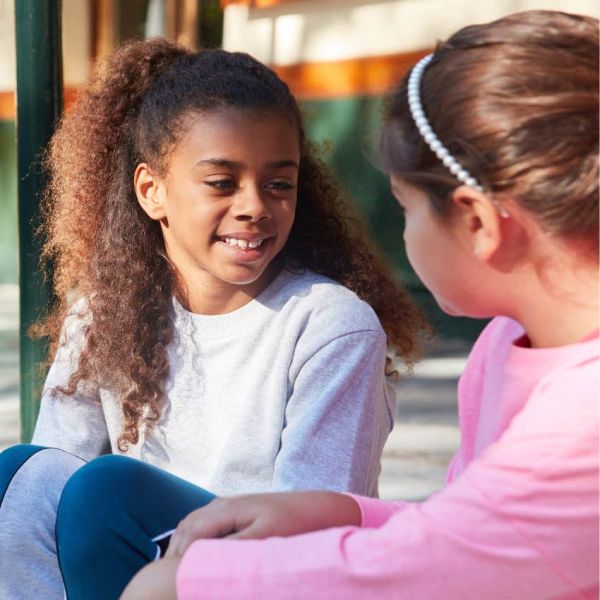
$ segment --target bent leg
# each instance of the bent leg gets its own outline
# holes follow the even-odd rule
[[[159,556],[159,546],[154,540],[177,526],[178,522],[190,512],[212,501],[214,495],[184,480],[143,462],[126,457],[111,455],[93,460],[75,474],[66,485],[59,505],[56,531],[60,566],[69,600],[81,600],[92,597],[117,599],[135,573]]]
[[[56,554],[55,528],[57,507],[64,486],[69,477],[84,464],[83,460],[62,450],[24,444],[8,448],[0,454],[0,598],[9,598],[13,600],[40,598],[51,600],[63,600],[64,590]]]

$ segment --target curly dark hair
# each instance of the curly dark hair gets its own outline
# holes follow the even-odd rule
[[[121,399],[124,423],[118,446],[122,451],[139,440],[139,428],[143,420],[149,427],[161,415],[164,399],[164,384],[169,368],[167,347],[174,333],[168,310],[172,296],[178,291],[176,270],[168,259],[159,225],[142,211],[135,196],[133,177],[137,163],[146,162],[161,169],[185,126],[188,113],[228,107],[281,113],[297,124],[301,148],[297,211],[290,236],[279,257],[283,268],[306,268],[327,276],[350,288],[374,308],[388,337],[390,347],[408,365],[418,356],[420,333],[426,329],[424,318],[378,257],[327,168],[315,156],[305,138],[299,108],[285,83],[270,69],[246,54],[214,50],[191,51],[167,40],[158,38],[124,45],[98,65],[74,106],[65,114],[50,145],[46,160],[51,181],[45,199],[43,260],[52,264],[56,300],[37,332],[50,338],[52,357],[56,351],[61,329],[74,297],[84,298],[89,319],[85,318],[83,347],[77,367],[67,385],[53,391],[72,396],[81,383],[110,387]]]

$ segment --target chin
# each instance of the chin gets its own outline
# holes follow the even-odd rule
[[[440,307],[443,312],[447,315],[454,317],[463,317],[468,316],[463,313],[464,312],[455,311],[457,310],[441,307]]]
[[[443,312],[448,315],[454,317],[464,317],[474,319],[485,319],[493,317],[494,315],[488,311],[471,309],[472,310],[466,310],[458,308],[454,306],[449,306],[438,301],[438,305]]]
[[[247,270],[242,272],[236,273],[230,273],[219,278],[223,281],[232,285],[236,285],[241,286],[250,285],[258,281],[262,277],[264,276],[266,269],[262,269],[260,270],[248,272]]]
[[[441,310],[446,314],[450,316],[457,317],[461,317],[470,316],[464,311],[455,306],[442,301],[436,297],[435,300]]]

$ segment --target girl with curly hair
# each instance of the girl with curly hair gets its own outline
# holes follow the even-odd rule
[[[51,143],[47,159],[51,180],[46,201],[44,258],[53,266],[56,303],[40,330],[50,338],[52,359],[32,444],[9,449],[0,457],[3,530],[0,534],[0,596],[13,598],[63,598],[53,535],[57,506],[64,484],[85,462],[106,453],[118,454],[88,464],[97,474],[94,495],[103,496],[111,508],[87,517],[110,528],[122,517],[121,503],[133,502],[155,518],[150,538],[174,527],[183,516],[219,494],[314,488],[376,495],[382,448],[393,425],[395,400],[385,376],[393,371],[387,348],[408,363],[416,356],[418,332],[425,326],[418,311],[378,260],[337,187],[306,141],[299,109],[285,84],[268,68],[247,55],[216,50],[192,52],[163,39],[126,44],[98,66],[76,106],[65,115]],[[120,592],[134,571],[156,555],[158,544],[152,541],[118,581]],[[78,547],[75,539],[63,546]]]
[[[390,100],[381,146],[393,190],[406,215],[404,237],[410,262],[444,309],[450,313],[494,317],[476,342],[458,387],[461,446],[449,468],[446,487],[421,503],[391,502],[332,492],[299,492],[220,498],[187,516],[174,533],[166,557],[147,566],[130,584],[121,600],[295,598],[410,600],[598,598],[599,469],[598,216],[598,20],[559,12],[534,11],[512,15],[494,22],[463,28],[416,65]],[[64,528],[85,525],[80,517],[62,522]],[[98,560],[112,545],[94,547]],[[80,562],[81,581],[93,577]],[[227,540],[204,539],[229,533]]]

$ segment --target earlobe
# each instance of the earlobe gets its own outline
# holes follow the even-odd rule
[[[140,163],[136,168],[134,175],[134,187],[139,204],[146,214],[153,220],[162,220],[166,215],[164,204],[164,185],[161,179],[152,173],[147,163]]]
[[[495,255],[502,242],[501,216],[495,205],[487,195],[471,187],[464,185],[455,189],[452,194],[452,200],[459,213],[465,231],[463,233],[467,235],[475,256],[481,260],[487,262]]]

